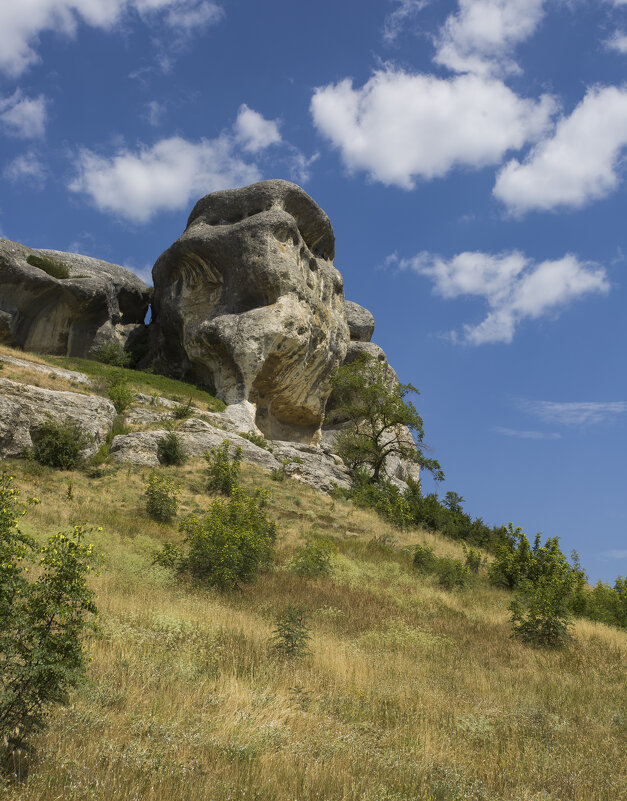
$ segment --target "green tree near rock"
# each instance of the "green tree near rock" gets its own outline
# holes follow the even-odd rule
[[[423,421],[413,404],[407,397],[411,393],[419,393],[412,384],[403,384],[391,379],[389,369],[372,356],[367,354],[338,368],[331,379],[336,407],[328,415],[327,422],[348,421],[338,434],[335,445],[336,451],[354,474],[365,468],[369,473],[371,483],[378,483],[383,477],[386,460],[394,455],[432,473],[436,480],[443,480],[444,474],[438,462],[425,454]]]

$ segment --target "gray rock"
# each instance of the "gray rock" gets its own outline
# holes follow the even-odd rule
[[[85,457],[94,453],[105,439],[116,415],[115,408],[111,402],[99,396],[85,395],[68,391],[55,391],[32,386],[0,378],[0,457],[14,456],[33,446],[33,437],[41,424],[49,418],[59,423],[71,422],[79,425],[83,431],[93,438],[93,442],[84,452]]]
[[[375,323],[374,317],[370,311],[363,307],[351,301],[345,301],[345,310],[350,333],[350,337],[351,341],[370,342],[374,333]]]
[[[343,361],[350,338],[344,308],[343,280],[334,266],[334,236],[328,217],[302,189],[288,181],[269,180],[241,189],[213,193],[200,200],[192,211],[185,232],[158,260],[153,269],[154,286],[152,356],[159,370],[214,388],[216,395],[230,405],[247,401],[255,406],[255,426],[269,438],[305,442],[317,442],[330,386],[330,372]]]
[[[145,330],[144,321],[149,306],[149,293],[145,284],[128,269],[93,258],[50,250],[34,250],[18,243],[0,238],[0,342],[36,352],[73,356],[85,356],[96,346],[111,339],[124,345]],[[65,278],[55,277],[36,264],[39,258],[66,268],[69,276]]]
[[[287,442],[273,442],[271,452],[254,444],[233,432],[227,432],[200,418],[191,418],[183,423],[178,430],[182,445],[190,457],[201,457],[206,451],[220,447],[227,438],[234,447],[241,446],[244,460],[268,471],[285,470],[286,475],[321,491],[330,492],[335,484],[345,487],[349,486],[349,475],[341,461],[320,449]],[[159,440],[167,434],[167,429],[116,435],[111,446],[111,451],[114,461],[157,467],[159,463],[157,453]]]

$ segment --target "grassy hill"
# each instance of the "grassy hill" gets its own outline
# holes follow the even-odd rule
[[[512,595],[487,583],[485,564],[471,588],[448,591],[412,566],[415,545],[429,545],[437,555],[464,559],[459,543],[419,529],[399,532],[371,512],[314,491],[289,478],[280,482],[248,465],[243,465],[243,487],[270,489],[269,516],[279,524],[275,564],[254,583],[228,595],[194,586],[152,562],[164,542],[181,540],[177,524],[189,511],[201,515],[210,506],[203,459],[163,470],[181,486],[181,508],[175,521],[164,525],[151,520],[144,509],[147,469],[106,463],[97,470],[60,472],[23,460],[9,460],[1,466],[14,474],[24,496],[41,500],[23,520],[22,529],[41,540],[78,522],[93,528],[92,539],[105,557],[106,569],[91,582],[98,595],[100,632],[87,644],[92,657],[87,681],[72,697],[71,706],[56,710],[46,731],[35,739],[36,754],[25,782],[0,787],[0,797],[13,801],[106,800],[131,801],[616,801],[627,797],[627,774],[624,763],[627,728],[625,664],[627,633],[598,623],[576,620],[573,644],[562,650],[537,650],[512,639],[507,607]],[[309,614],[310,654],[301,660],[280,660],[269,647],[277,616],[289,604],[303,605]],[[110,368],[95,363],[27,357],[30,361],[82,370],[103,381],[90,389],[32,369],[6,364],[2,376],[59,389],[105,392]],[[288,568],[296,549],[312,536],[329,538],[334,544],[331,575],[321,578],[301,578]],[[203,392],[158,376],[125,371],[134,390],[184,401],[191,393],[197,408],[218,409],[220,404]],[[6,355],[25,356],[3,348]]]
[[[92,657],[88,680],[36,741],[38,756],[25,783],[3,790],[9,801],[92,799],[183,801],[251,799],[279,801],[418,801],[497,801],[615,801],[627,797],[625,676],[626,634],[601,624],[578,620],[573,645],[561,651],[536,650],[510,639],[506,592],[490,587],[481,573],[475,588],[448,592],[412,569],[408,547],[427,543],[440,555],[463,556],[457,543],[417,530],[399,534],[373,514],[311,490],[293,481],[273,482],[268,475],[244,465],[243,486],[271,489],[270,512],[279,525],[276,565],[254,584],[228,596],[187,584],[151,562],[163,541],[180,539],[176,524],[157,524],[146,515],[143,494],[146,469],[112,466],[96,479],[81,472],[64,473],[17,461],[7,463],[25,495],[41,499],[24,520],[23,529],[41,538],[80,522],[103,529],[92,536],[108,567],[94,582],[100,613],[100,634],[89,643]],[[304,604],[310,613],[311,655],[294,662],[278,660],[268,647],[277,614],[289,603]],[[331,576],[303,579],[286,569],[295,549],[311,534],[330,536],[336,545]],[[181,486],[182,514],[206,510],[211,499],[204,489],[204,461],[167,470]]]

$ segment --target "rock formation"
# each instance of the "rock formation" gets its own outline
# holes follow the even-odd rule
[[[144,321],[149,305],[149,289],[134,273],[123,267],[80,255],[48,250],[35,250],[5,239],[0,239],[0,342],[30,351],[70,356],[85,356],[98,345],[113,340],[123,345],[144,329]]]
[[[157,261],[153,270],[154,283],[152,352],[157,364],[179,377],[213,387],[218,397],[230,404],[249,400],[256,408],[255,424],[269,438],[310,443],[317,442],[330,386],[329,373],[344,360],[349,340],[342,277],[334,266],[334,235],[328,217],[302,189],[288,181],[269,180],[241,189],[216,192],[201,199],[192,211],[185,232]]]
[[[0,378],[0,457],[17,456],[24,450],[32,447],[39,426],[49,418],[58,423],[70,422],[78,425],[93,441],[84,451],[85,456],[92,455],[106,438],[116,414],[113,404],[108,400],[97,395],[89,395],[68,391],[55,391]]]

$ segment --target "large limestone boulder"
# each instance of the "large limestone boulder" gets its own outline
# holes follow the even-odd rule
[[[31,448],[36,440],[38,427],[45,421],[51,419],[59,423],[71,422],[80,426],[83,431],[91,437],[92,442],[84,451],[85,456],[92,455],[106,438],[116,414],[113,404],[108,400],[96,395],[87,395],[69,391],[54,391],[0,378],[0,458],[19,455],[24,449]]]
[[[10,240],[0,239],[0,342],[36,352],[73,356],[85,356],[95,347],[107,341],[117,341],[123,345],[141,334],[149,304],[149,289],[134,273],[123,267],[80,255],[49,250],[35,250]]]
[[[217,192],[202,198],[192,211],[185,232],[158,260],[153,269],[154,282],[152,356],[158,369],[213,388],[219,398],[232,405],[246,400],[255,406],[255,424],[268,438],[310,443],[317,443],[330,386],[329,373],[344,360],[349,339],[342,278],[334,264],[334,234],[328,217],[300,187],[283,180],[269,180],[240,189]]]

